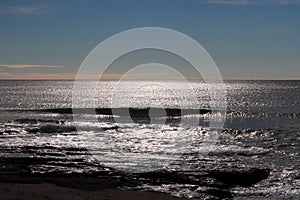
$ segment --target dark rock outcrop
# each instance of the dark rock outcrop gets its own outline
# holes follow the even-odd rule
[[[7,129],[3,131],[5,132],[3,133],[9,133],[7,134],[14,133],[19,133],[19,131],[12,129]]]
[[[76,127],[72,125],[61,125],[49,123],[47,123],[40,126],[40,132],[45,133],[50,133],[67,132],[71,132],[76,131]]]
[[[209,176],[214,178],[222,182],[227,185],[232,186],[240,186],[247,187],[257,183],[265,179],[269,176],[269,170],[267,169],[261,169],[253,168],[253,169],[238,171],[213,171],[209,173]]]
[[[24,129],[29,133],[37,133],[41,130],[39,128],[35,127],[34,128],[30,128]]]
[[[20,124],[30,124],[45,123],[53,123],[58,124],[60,123],[59,120],[53,119],[40,119],[24,118],[19,118],[21,119],[17,119],[13,121]]]

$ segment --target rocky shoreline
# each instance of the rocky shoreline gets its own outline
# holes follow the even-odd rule
[[[205,197],[209,199],[230,199],[234,197],[230,189],[237,186],[248,187],[267,178],[269,174],[269,169],[258,169],[260,168],[218,170],[214,169],[210,170],[200,170],[187,172],[173,171],[167,171],[165,170],[152,172],[131,174],[123,173],[110,168],[106,168],[96,163],[87,163],[82,160],[66,160],[62,159],[30,157],[10,158],[0,157],[0,164],[1,168],[0,175],[0,182],[4,183],[27,184],[38,184],[49,183],[57,186],[90,191],[109,189],[124,189],[135,190],[142,185],[151,185],[151,186],[167,184],[188,184],[195,187],[204,188],[203,191],[197,191]],[[54,163],[56,169],[61,169],[63,166],[71,170],[68,172],[63,170],[59,171],[55,171],[34,172],[37,167],[44,167],[49,169]]]
[[[49,184],[53,187],[63,187],[86,191],[109,190],[162,192],[167,195],[163,199],[173,196],[197,199],[235,199],[237,194],[236,190],[241,188],[255,190],[257,185],[273,179],[282,172],[278,168],[274,177],[274,168],[268,163],[264,162],[262,158],[270,158],[276,149],[252,147],[252,140],[257,145],[257,141],[269,143],[273,141],[271,137],[279,137],[270,130],[234,129],[223,129],[219,145],[221,151],[212,151],[205,158],[201,158],[192,152],[188,155],[182,154],[183,162],[177,160],[174,164],[184,171],[168,169],[143,173],[125,173],[102,165],[100,160],[93,160],[92,152],[79,145],[62,145],[54,142],[61,140],[50,141],[51,137],[55,138],[60,137],[67,139],[76,135],[75,126],[63,119],[50,119],[20,118],[4,124],[0,128],[1,137],[3,144],[0,148],[0,181],[4,184]],[[110,122],[107,126],[95,127],[109,133],[121,128]],[[41,137],[49,139],[43,142],[39,142]],[[23,138],[27,138],[29,142],[25,143]],[[11,146],[10,140],[16,143]],[[188,189],[188,193],[182,193]],[[249,143],[244,143],[245,139]]]

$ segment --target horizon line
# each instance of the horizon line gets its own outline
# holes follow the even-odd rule
[[[118,81],[121,79],[76,79],[78,80],[74,79],[0,79],[0,81]],[[300,81],[300,78],[296,79],[294,78],[290,79],[286,78],[274,79],[272,78],[260,79],[236,78],[228,78],[222,80],[225,81]],[[122,79],[122,81],[172,81],[181,81],[177,79]],[[199,81],[204,81],[204,79],[180,79],[182,80]]]

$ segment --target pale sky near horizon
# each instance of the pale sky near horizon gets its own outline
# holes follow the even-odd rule
[[[0,79],[73,79],[82,61],[93,48],[102,41],[115,34],[129,29],[141,27],[163,27],[179,31],[193,38],[205,48],[214,60],[225,79],[300,79],[300,0],[147,0],[129,0],[125,1],[109,0],[87,0],[60,1],[32,0],[25,1],[15,0],[1,0],[0,5]],[[108,72],[107,76],[113,78],[124,72],[124,68],[130,67],[130,59],[139,59],[150,52],[144,52],[127,58],[120,62],[116,62],[114,67]],[[185,69],[189,73],[188,66],[172,57],[165,54],[159,55],[150,51],[151,56],[157,56],[157,60],[165,59],[169,60],[175,59],[169,63]]]

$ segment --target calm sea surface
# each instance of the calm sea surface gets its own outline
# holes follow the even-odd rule
[[[267,179],[248,187],[237,186],[230,189],[234,198],[297,199],[300,194],[300,87],[300,81],[228,81],[224,83],[227,101],[226,119],[223,128],[213,140],[211,145],[206,139],[215,134],[209,127],[210,119],[219,117],[208,113],[204,114],[194,113],[172,117],[168,117],[164,112],[164,108],[173,109],[187,109],[193,111],[197,109],[210,110],[209,85],[202,82],[193,82],[187,87],[178,82],[150,81],[128,81],[121,85],[114,81],[107,81],[99,82],[96,89],[94,82],[86,81],[81,82],[82,93],[78,94],[82,103],[75,106],[81,110],[72,114],[72,93],[74,81],[0,81],[0,157],[26,157],[49,158],[49,162],[31,166],[32,173],[57,172],[68,173],[72,171],[83,173],[99,170],[93,163],[98,163],[102,166],[122,171],[129,173],[137,173],[163,170],[181,172],[195,180],[199,173],[206,172],[213,169],[222,170],[259,168],[271,170]],[[156,184],[145,183],[134,189],[166,192],[172,195],[199,199],[206,187],[195,184],[172,181],[170,183]],[[155,113],[149,117],[139,116],[139,114],[124,116],[105,113],[103,108],[149,108],[162,108],[159,114]],[[94,115],[85,108],[96,108],[104,111]],[[197,123],[183,123],[187,121]],[[89,153],[82,153],[85,149]],[[57,164],[59,158],[61,164]]]

